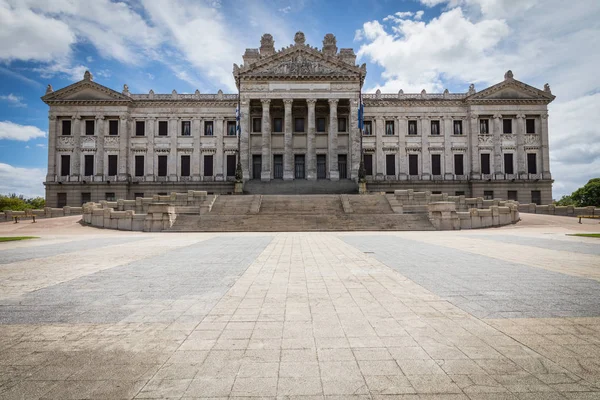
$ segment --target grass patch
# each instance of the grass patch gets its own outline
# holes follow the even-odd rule
[[[568,236],[572,236],[587,237],[600,238],[600,233],[578,233],[576,234],[571,234]]]
[[[20,237],[0,237],[0,242],[17,241],[22,240],[35,239],[39,237],[27,236],[22,236]]]

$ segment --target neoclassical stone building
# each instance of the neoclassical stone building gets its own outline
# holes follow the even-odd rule
[[[131,94],[126,84],[121,93],[96,83],[88,71],[82,81],[56,91],[50,86],[42,100],[49,105],[49,149],[46,199],[49,205],[79,205],[84,202],[118,198],[132,198],[192,189],[221,193],[232,192],[237,160],[240,156],[244,181],[267,181],[322,180],[336,186],[340,181],[357,180],[362,152],[370,191],[390,191],[401,188],[510,199],[526,202],[549,203],[552,199],[552,180],[549,167],[547,106],[554,98],[548,85],[539,90],[514,79],[511,70],[506,73],[502,82],[477,92],[472,84],[466,93],[422,93],[363,94],[365,130],[359,132],[358,115],[361,90],[366,74],[366,65],[357,66],[353,49],[337,49],[335,36],[327,33],[320,50],[305,43],[304,33],[298,32],[292,45],[276,51],[271,34],[262,35],[260,49],[246,49],[241,66],[234,65],[233,72],[239,92],[241,138],[236,135],[236,110],[239,94],[179,94],[175,90],[170,94]]]

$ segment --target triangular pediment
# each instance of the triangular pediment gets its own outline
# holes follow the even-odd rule
[[[510,78],[504,81],[490,87],[474,94],[466,98],[467,101],[492,101],[496,100],[500,101],[507,100],[513,100],[517,101],[522,100],[534,100],[551,102],[555,97],[548,91],[541,90],[514,79]]]
[[[50,93],[42,97],[42,100],[46,102],[57,101],[131,101],[131,98],[95,82],[88,80],[82,80],[64,88]]]
[[[243,66],[238,70],[241,77],[254,77],[258,76],[271,77],[284,77],[313,76],[318,77],[329,76],[333,77],[340,76],[353,76],[358,77],[360,74],[365,75],[361,68],[347,63],[337,58],[324,55],[319,51],[308,46],[292,46],[288,48],[269,56],[263,58],[247,66]]]

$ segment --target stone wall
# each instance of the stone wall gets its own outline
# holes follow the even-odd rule
[[[17,211],[7,210],[0,213],[1,219],[2,217],[7,221],[12,220],[16,217],[27,217],[32,215],[38,218],[50,218],[67,216],[76,215],[81,215],[83,212],[83,207],[76,207],[66,206],[62,208],[55,208],[47,207],[43,209],[38,209],[23,211]]]
[[[428,205],[430,220],[437,230],[449,230],[472,229],[493,227],[497,227],[517,223],[520,219],[517,203],[508,203],[504,206],[493,205],[485,209],[472,208],[465,212],[456,212],[456,203],[452,202],[435,202]]]
[[[525,213],[543,214],[547,215],[570,216],[576,217],[582,215],[600,216],[600,209],[593,206],[584,207],[564,206],[557,206],[552,204],[548,205],[539,205],[531,203],[532,204],[519,204],[519,211]]]

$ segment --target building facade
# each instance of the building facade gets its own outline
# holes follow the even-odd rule
[[[364,130],[359,130],[358,113],[367,66],[357,66],[353,49],[337,49],[335,36],[327,33],[320,50],[305,43],[304,33],[298,32],[292,45],[276,51],[271,34],[262,35],[260,49],[246,49],[241,67],[234,64],[233,72],[240,94],[179,94],[175,90],[170,94],[131,94],[126,84],[120,93],[95,82],[88,71],[82,81],[56,91],[49,85],[43,101],[49,105],[48,173],[45,181],[47,205],[79,205],[87,201],[126,199],[192,189],[220,193],[232,192],[237,161],[240,156],[244,180],[329,180],[333,186],[339,180],[357,180],[362,155],[370,191],[386,191],[409,188],[470,196],[493,197],[548,204],[552,199],[552,180],[549,163],[547,106],[554,98],[548,85],[539,90],[514,79],[511,70],[506,73],[502,82],[477,92],[472,84],[467,93],[426,93],[362,94],[364,106]],[[236,108],[240,104],[240,136],[236,132]]]

